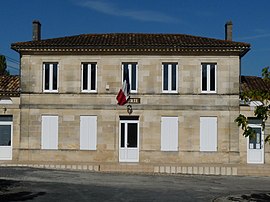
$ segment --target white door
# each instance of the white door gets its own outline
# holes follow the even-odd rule
[[[13,129],[13,125],[12,121],[0,121],[0,160],[12,160],[12,143]],[[12,117],[11,118],[12,120]]]
[[[247,138],[247,163],[256,164],[263,164],[264,162],[264,137],[261,125],[254,124],[250,124],[249,127],[250,127],[255,131],[255,135]]]
[[[120,123],[119,143],[119,161],[122,162],[139,162],[139,122],[134,120],[121,120]]]

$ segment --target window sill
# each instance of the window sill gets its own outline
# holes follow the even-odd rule
[[[177,92],[163,92],[160,94],[165,95],[179,95],[179,93]]]
[[[213,94],[217,94],[217,92],[201,92],[200,94],[207,95],[211,94],[209,95]]]
[[[48,94],[56,94],[60,92],[56,91],[43,91],[43,93]]]
[[[79,93],[84,94],[98,94],[98,92],[96,91],[82,91]]]

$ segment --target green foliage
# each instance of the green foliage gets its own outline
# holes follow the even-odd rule
[[[4,55],[0,55],[0,75],[9,75],[9,72],[5,69],[7,68],[6,57]]]
[[[270,92],[268,91],[254,90],[253,91],[245,92],[241,94],[240,98],[246,101],[259,101],[263,104],[261,105],[256,107],[255,111],[254,112],[254,116],[259,119],[262,120],[262,128],[264,131],[265,127],[265,123],[270,115]],[[251,137],[255,135],[255,131],[251,129],[253,128],[248,127],[248,118],[241,114],[234,120],[243,131],[243,136],[247,137]],[[269,68],[270,67],[267,67],[262,69],[262,76],[265,81],[270,83],[270,75]],[[269,135],[265,137],[265,142],[268,142],[270,145],[270,135]]]
[[[263,79],[264,79],[269,81],[270,77],[269,67],[265,67],[264,69],[263,67],[262,74]]]
[[[238,127],[242,127],[241,128],[244,132],[243,131],[243,136],[247,137],[251,136],[255,136],[255,132],[252,128],[248,127],[248,122],[247,117],[243,116],[245,115],[240,114],[235,120],[235,121],[238,125]]]

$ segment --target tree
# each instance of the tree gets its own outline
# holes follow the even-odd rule
[[[6,57],[4,55],[0,55],[0,75],[9,75],[9,72],[6,70],[7,66],[6,61]]]
[[[242,100],[249,101],[259,101],[263,104],[261,105],[256,107],[256,108],[254,112],[254,116],[259,119],[262,120],[262,130],[266,129],[265,128],[265,124],[270,114],[270,93],[269,89],[267,90],[262,90],[256,89],[258,90],[247,91],[249,92],[244,92],[240,95]],[[240,125],[243,131],[243,135],[246,137],[253,136],[255,136],[255,132],[252,128],[248,126],[248,118],[241,114],[235,119],[235,121],[240,128]],[[270,88],[270,76],[269,67],[265,67],[262,71],[262,77],[264,80],[268,85]],[[265,142],[268,142],[270,145],[270,135],[266,135]]]

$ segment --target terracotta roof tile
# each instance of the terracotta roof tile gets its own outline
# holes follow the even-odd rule
[[[152,34],[130,33],[112,33],[108,34],[85,34],[73,36],[41,40],[37,41],[33,41],[13,43],[10,47],[18,52],[23,51],[29,51],[33,50],[38,51],[43,51],[46,49],[56,49],[60,50],[67,49],[86,49],[89,51],[93,51],[114,52],[112,51],[139,52],[145,49],[147,52],[154,51],[154,52],[175,51],[176,52],[185,49],[205,49],[203,50],[220,49],[230,50],[232,49],[242,52],[246,53],[250,48],[250,44],[240,42],[236,42],[224,40],[202,37],[180,34]]]
[[[4,95],[19,96],[20,92],[20,77],[16,75],[7,75],[3,76],[0,76],[0,95]]]
[[[260,77],[252,76],[241,76],[241,88],[243,92],[251,91],[255,90],[266,91],[270,92],[270,83],[265,81],[265,80]]]

